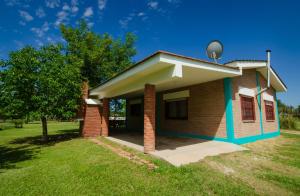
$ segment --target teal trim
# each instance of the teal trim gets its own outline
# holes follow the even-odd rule
[[[260,123],[261,135],[265,134],[264,133],[263,122],[262,112],[261,101],[261,94],[258,94],[257,97],[258,105],[260,116]],[[259,72],[256,71],[256,78],[257,92],[260,92],[261,91],[261,87],[259,79]]]
[[[230,140],[226,138],[216,137],[201,135],[194,134],[188,133],[182,133],[170,131],[162,131],[164,132],[159,131],[158,134],[158,135],[175,137],[188,138],[198,139],[213,140],[217,141],[228,142],[236,144],[240,144],[239,145],[266,139],[272,138],[280,135],[281,134],[277,131],[269,133],[265,133],[264,135],[259,134],[259,135],[252,136],[240,138],[235,138],[237,139]]]
[[[246,137],[240,138],[234,140],[233,143],[238,144],[244,144],[257,141],[260,140],[262,140],[272,138],[280,135],[281,134],[277,131],[269,133],[266,133],[262,135],[258,135]]]
[[[276,105],[275,110],[277,118],[278,124],[278,131],[280,134],[280,118],[278,108],[278,104],[277,95],[275,91],[275,95]]]
[[[214,137],[202,135],[193,134],[189,133],[183,133],[168,131],[164,132],[166,131],[160,132],[162,131],[158,132],[159,135],[168,136],[176,137],[189,138],[198,139],[213,140],[227,142],[228,140],[226,138]]]
[[[234,139],[234,124],[233,117],[232,100],[232,85],[231,78],[225,78],[224,81],[224,89],[225,103],[226,123],[226,127],[227,137],[229,141],[235,140]]]
[[[161,118],[161,108],[160,95],[158,92],[156,95],[156,132],[160,132]]]

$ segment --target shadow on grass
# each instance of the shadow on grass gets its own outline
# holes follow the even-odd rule
[[[36,153],[38,153],[39,149],[39,147],[35,147],[33,148],[29,146],[31,145],[26,145],[19,147],[14,148],[1,145],[0,148],[0,169],[14,169],[17,168],[15,164],[22,161],[29,160],[34,158]],[[0,171],[1,174],[1,170]]]
[[[45,142],[43,141],[41,136],[37,136],[21,138],[18,138],[10,142],[10,144],[27,144],[36,145],[47,146],[51,146],[57,143],[58,143],[70,140],[76,138],[78,138],[80,135],[78,129],[71,129],[69,130],[57,130],[58,134],[50,135],[48,137],[48,142]]]
[[[1,169],[16,169],[16,163],[32,159],[37,155],[42,147],[46,147],[54,145],[54,144],[70,140],[76,138],[80,136],[78,129],[71,129],[69,130],[59,130],[58,129],[57,134],[49,135],[49,141],[46,143],[42,141],[41,136],[37,136],[29,137],[19,138],[12,140],[9,144],[21,145],[22,146],[15,147],[0,145],[0,173],[3,172]]]

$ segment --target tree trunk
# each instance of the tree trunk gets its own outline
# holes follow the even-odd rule
[[[47,122],[47,118],[43,116],[44,117],[41,117],[42,124],[43,134],[42,139],[44,142],[48,142],[48,135]]]

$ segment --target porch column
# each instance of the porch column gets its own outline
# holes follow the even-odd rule
[[[156,99],[155,92],[155,87],[154,85],[146,84],[144,90],[144,152],[147,153],[151,152],[155,150],[155,103]]]
[[[109,132],[109,99],[107,98],[103,98],[103,103],[102,118],[101,135],[102,136],[107,137]]]

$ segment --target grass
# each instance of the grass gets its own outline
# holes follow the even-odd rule
[[[298,194],[300,185],[300,160],[299,151],[300,135],[285,134],[276,139],[269,140],[246,145],[251,151],[234,153],[220,156],[206,158],[204,161],[177,168],[163,161],[135,152],[137,155],[152,161],[159,166],[157,170],[150,170],[145,166],[136,164],[113,153],[109,150],[79,137],[77,130],[78,124],[74,123],[65,123],[49,122],[50,142],[46,145],[40,142],[41,124],[26,124],[22,130],[7,126],[0,132],[0,195],[103,195],[210,195],[254,195],[261,194],[265,195]]]
[[[295,129],[300,131],[300,120],[299,120],[295,122]]]

